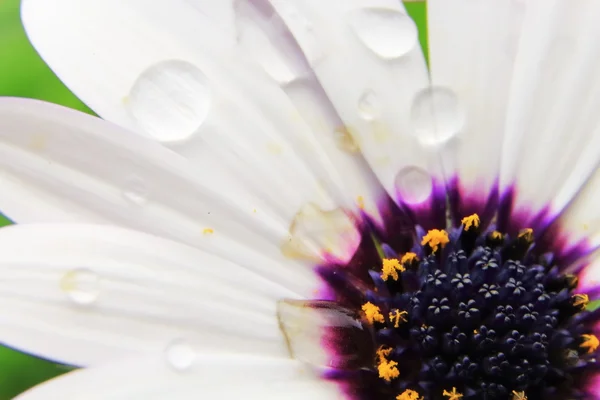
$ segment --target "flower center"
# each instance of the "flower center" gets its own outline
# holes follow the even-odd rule
[[[585,310],[589,300],[587,295],[574,293],[578,277],[561,273],[551,254],[537,255],[534,251],[534,231],[526,228],[513,238],[493,230],[482,231],[478,215],[463,218],[461,227],[452,231],[432,230],[418,237],[410,251],[398,254],[388,244],[378,243],[380,259],[372,265],[358,284],[342,270],[320,269],[321,275],[328,283],[340,303],[355,309],[365,328],[372,332],[373,350],[371,361],[358,373],[349,378],[348,391],[351,397],[408,400],[508,399],[517,400],[580,398],[580,390],[596,367],[595,353],[600,344],[592,329],[597,320],[597,314]]]

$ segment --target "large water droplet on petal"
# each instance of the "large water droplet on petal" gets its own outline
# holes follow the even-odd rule
[[[79,305],[85,306],[90,305],[96,301],[100,293],[100,279],[98,275],[90,269],[84,268],[78,268],[66,272],[61,279],[60,284],[61,290],[66,293],[70,300]]]
[[[373,336],[370,331],[363,326],[358,317],[349,310],[334,302],[321,301],[283,300],[278,303],[277,314],[280,326],[286,340],[290,354],[295,359],[320,367],[328,367],[340,369],[357,369],[372,365],[375,352]]]
[[[410,166],[400,170],[396,176],[395,184],[402,201],[409,204],[417,204],[426,201],[430,196],[432,191],[433,185],[431,176],[424,170],[418,167]]]
[[[452,138],[460,132],[465,123],[465,115],[454,92],[449,89],[441,87],[429,87],[418,92],[413,101],[411,112],[411,120],[414,131],[412,132],[423,144],[430,145],[435,145],[444,143]]]
[[[349,24],[357,36],[366,47],[378,56],[385,59],[395,59],[403,56],[418,46],[418,32],[414,21],[407,15],[397,10],[384,8],[367,8],[353,11],[348,14],[348,20]]]
[[[196,353],[191,345],[185,339],[175,339],[166,346],[165,353],[165,357],[168,364],[173,368],[179,371],[183,371],[189,369],[193,365],[196,358]]]
[[[345,260],[353,255],[360,238],[360,234],[351,218],[342,209],[336,209],[329,211],[324,211],[312,202],[304,205],[296,215],[289,228],[289,235],[282,244],[282,252],[286,257],[293,258],[317,260],[326,255],[335,257],[341,260]]]
[[[206,119],[211,105],[211,94],[206,76],[195,66],[191,63],[179,60],[167,60],[154,65],[145,70],[136,80],[128,96],[127,105],[129,112],[143,130],[158,140],[168,142],[184,140],[194,134]]]

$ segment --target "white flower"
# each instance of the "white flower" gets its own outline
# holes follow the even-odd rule
[[[0,210],[19,225],[0,229],[0,342],[34,354],[85,368],[31,390],[20,399],[46,399],[329,398],[468,399],[553,399],[579,395],[579,388],[596,396],[595,379],[582,375],[596,364],[595,313],[579,313],[598,291],[596,250],[600,244],[599,165],[600,2],[589,0],[498,1],[430,0],[428,6],[431,69],[429,74],[419,46],[416,28],[399,1],[393,0],[43,0],[23,0],[23,20],[31,41],[60,78],[104,120],[34,100],[0,98]]]

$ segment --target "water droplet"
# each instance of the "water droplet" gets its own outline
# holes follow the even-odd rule
[[[359,115],[366,120],[372,120],[379,116],[379,108],[377,102],[377,98],[375,94],[372,90],[366,90],[361,96],[358,101],[358,107]]]
[[[128,96],[127,106],[130,113],[140,127],[157,140],[165,142],[180,141],[188,138],[195,133],[207,117],[211,103],[211,95],[206,76],[193,64],[179,60],[169,60],[155,64],[144,71],[135,82]]]
[[[394,59],[402,57],[418,46],[418,32],[414,21],[407,15],[397,10],[385,8],[367,8],[353,11],[348,16],[348,20],[349,24],[357,36],[365,46],[378,56],[384,59]]]
[[[426,171],[418,167],[410,166],[402,169],[397,175],[395,180],[395,184],[402,201],[409,204],[418,204],[427,200],[431,196],[433,185],[431,177]]]
[[[349,153],[355,153],[359,151],[359,148],[358,144],[354,138],[348,127],[343,126],[338,128],[334,131],[334,138],[336,145],[339,149]]]
[[[465,122],[465,115],[454,92],[449,89],[441,87],[429,87],[418,92],[413,101],[410,118],[414,129],[413,133],[423,144],[430,145],[435,145],[444,143],[459,133],[463,127]]]
[[[167,345],[165,352],[166,361],[171,367],[179,371],[184,371],[192,366],[196,358],[196,353],[191,345],[185,339],[176,339]]]
[[[298,212],[290,225],[288,237],[284,239],[281,248],[283,255],[289,258],[316,260],[327,254],[342,260],[352,256],[360,239],[360,235],[351,219],[343,210],[338,208],[330,211],[325,211],[313,203],[307,203]]]
[[[285,337],[291,357],[306,363],[319,367],[331,367],[340,369],[353,370],[371,366],[375,351],[372,333],[362,325],[357,315],[334,302],[324,301],[282,300],[277,303],[277,316],[280,328]],[[360,289],[367,289],[361,285]],[[350,281],[349,285],[355,283]]]
[[[126,200],[134,205],[139,206],[144,205],[148,200],[148,189],[143,179],[134,176],[127,179],[123,190],[123,196]]]
[[[292,33],[294,38],[300,46],[304,54],[310,65],[315,66],[318,62],[324,58],[325,54],[323,43],[323,38],[318,38],[315,32],[315,27],[309,18],[298,7],[307,7],[301,2],[292,2],[285,0],[272,0],[271,3]]]
[[[100,278],[96,273],[86,268],[78,268],[65,273],[61,279],[60,284],[61,290],[66,293],[69,298],[75,303],[79,305],[90,305],[96,301],[100,293]]]

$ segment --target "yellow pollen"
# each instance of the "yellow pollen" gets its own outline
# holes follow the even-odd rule
[[[376,321],[377,322],[383,323],[385,321],[383,316],[380,311],[380,308],[373,304],[369,302],[366,302],[362,307],[362,309],[369,323],[372,324]]]
[[[403,322],[407,322],[406,316],[408,315],[407,311],[401,311],[397,309],[394,309],[393,311],[389,313],[389,320],[394,323],[394,328],[398,328],[400,323]]]
[[[422,240],[421,245],[429,245],[431,248],[434,254],[441,245],[442,249],[449,241],[448,235],[446,231],[436,229],[432,229],[424,236]]]
[[[385,282],[391,276],[395,281],[399,279],[398,271],[403,272],[405,271],[405,268],[403,267],[398,259],[383,259],[382,272],[381,277]]]
[[[401,261],[400,259],[401,264],[405,265],[409,263],[411,263],[415,261],[418,261],[418,258],[416,254],[412,252],[407,252],[402,256]]]
[[[457,392],[455,387],[453,387],[452,390],[452,392],[449,392],[445,390],[443,392],[443,396],[449,397],[448,398],[448,400],[458,400],[464,396],[461,393]]]
[[[582,338],[584,340],[582,344],[580,344],[580,348],[587,349],[587,353],[591,353],[595,351],[599,347],[600,343],[599,339],[594,335],[588,334],[584,334],[583,333]]]
[[[476,328],[474,331],[473,329],[473,334],[475,335],[479,334],[479,332]]]
[[[408,389],[401,394],[396,397],[396,400],[423,400],[423,397],[420,397],[418,392]]]
[[[528,242],[533,242],[533,229],[529,228],[528,228],[521,230],[518,235],[518,238],[522,238],[526,240]]]
[[[400,373],[397,367],[398,363],[394,361],[390,360],[386,358],[390,354],[392,350],[391,348],[385,349],[382,347],[380,347],[375,354],[379,357],[377,369],[378,367],[379,377],[389,382],[393,379],[399,377]]]
[[[473,226],[473,227],[478,228],[480,224],[480,219],[478,215],[476,214],[472,214],[472,215],[465,217],[461,220],[461,222],[464,226],[464,230],[467,231]]]
[[[362,210],[364,210],[365,206],[365,204],[363,196],[359,196],[357,197],[357,201],[358,207]]]
[[[573,306],[578,307],[582,310],[585,309],[589,302],[589,298],[587,294],[576,294],[572,296],[573,302]]]
[[[513,394],[512,400],[527,400],[527,397],[524,391],[517,392],[513,390],[512,392]]]
[[[208,235],[209,235],[214,233],[214,229],[210,228],[206,228],[203,230],[203,234]]]
[[[494,232],[491,232],[490,236],[492,240],[502,240],[503,238],[503,234],[501,232],[497,231],[492,231]]]

